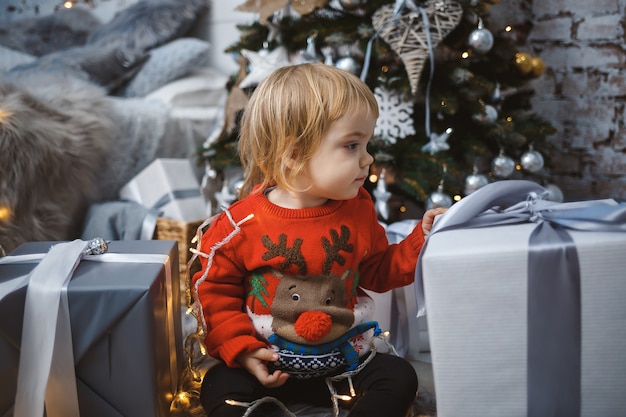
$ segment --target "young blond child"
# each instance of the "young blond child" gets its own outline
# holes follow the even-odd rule
[[[350,393],[350,383],[356,395],[341,405],[349,409],[349,416],[404,417],[415,399],[418,381],[411,363],[395,355],[380,353],[371,356],[369,342],[380,330],[373,320],[374,305],[362,288],[381,293],[413,282],[417,257],[435,218],[443,209],[428,210],[413,232],[399,244],[388,244],[385,232],[378,222],[373,201],[363,186],[374,158],[366,151],[378,116],[378,105],[370,89],[353,74],[324,64],[304,64],[277,69],[255,89],[243,114],[239,146],[241,159],[246,175],[240,199],[215,219],[201,240],[202,270],[193,276],[193,292],[201,307],[206,333],[205,343],[209,354],[221,361],[204,376],[200,399],[208,416],[242,416],[246,409],[228,404],[227,399],[246,404],[270,396],[286,404],[295,403],[331,406],[331,398],[325,378],[359,368],[350,379],[335,383],[338,393]]]

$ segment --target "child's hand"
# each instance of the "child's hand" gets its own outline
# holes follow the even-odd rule
[[[284,384],[290,375],[287,374],[280,371],[276,371],[270,374],[267,366],[267,362],[273,362],[278,360],[278,354],[266,348],[261,348],[247,354],[243,354],[238,357],[238,361],[244,369],[245,369],[257,378],[262,385],[268,388],[275,388]]]
[[[422,231],[424,238],[429,234],[434,222],[436,216],[443,214],[448,208],[437,208],[431,209],[426,211],[423,216],[422,221]]]

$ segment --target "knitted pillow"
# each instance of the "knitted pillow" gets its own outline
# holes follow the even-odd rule
[[[163,46],[150,50],[150,56],[139,71],[117,95],[124,97],[143,97],[170,82],[181,78],[200,66],[207,64],[209,43],[195,38],[179,38]]]
[[[28,72],[28,76],[44,73],[57,73],[84,79],[103,87],[109,92],[114,91],[137,72],[149,56],[141,51],[126,50],[122,48],[93,46],[78,46],[61,51],[50,53],[31,62],[13,67],[10,72],[13,77],[23,78]]]
[[[207,10],[208,0],[142,0],[120,11],[108,22],[93,31],[87,40],[87,44],[100,45],[113,45],[146,51],[164,44],[172,40],[186,35],[190,30],[201,14]]]
[[[76,46],[83,45],[92,31],[99,27],[101,23],[90,11],[80,7],[68,9],[63,8],[52,14],[41,17],[24,18],[0,25],[0,44],[15,50],[30,54],[37,57]]]

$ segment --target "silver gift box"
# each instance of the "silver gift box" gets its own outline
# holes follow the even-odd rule
[[[108,417],[167,416],[183,365],[180,294],[177,242],[172,241],[116,241],[109,244],[109,253],[140,254],[164,254],[169,256],[169,263],[171,282],[166,282],[166,264],[150,263],[80,262],[68,286],[68,293],[79,406],[81,415],[92,417]],[[6,296],[0,303],[0,377],[2,388],[0,392],[0,415],[4,417],[12,416],[16,390],[26,287]],[[37,264],[0,264],[0,282],[28,274]],[[46,253],[54,242],[34,242],[21,245],[11,255]]]

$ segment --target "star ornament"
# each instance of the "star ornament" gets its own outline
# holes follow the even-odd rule
[[[271,51],[263,49],[257,52],[249,50],[241,50],[241,54],[246,58],[249,63],[250,71],[245,78],[241,80],[239,87],[242,88],[251,87],[257,85],[261,82],[275,70],[281,67],[292,65],[289,59],[287,51],[284,47],[280,46]]]
[[[448,150],[450,147],[447,141],[450,135],[453,131],[453,128],[447,128],[442,134],[430,133],[430,142],[426,144],[422,147],[422,151],[426,152],[430,152],[431,156],[438,152]]]

